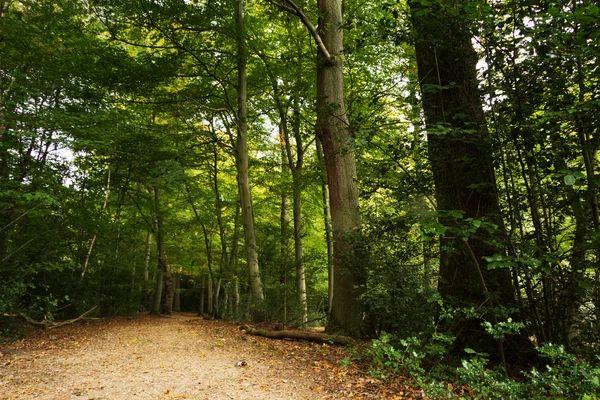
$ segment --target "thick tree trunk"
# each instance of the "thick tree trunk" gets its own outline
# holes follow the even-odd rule
[[[425,10],[420,2],[411,0],[410,4],[416,35],[416,54],[428,135],[428,151],[435,184],[437,204],[441,222],[449,226],[458,227],[470,218],[502,225],[497,197],[491,145],[478,88],[476,69],[477,57],[471,43],[471,35],[464,20],[433,5]],[[498,305],[515,306],[515,296],[509,269],[488,270],[484,256],[502,253],[502,249],[493,244],[485,229],[479,229],[465,242],[457,234],[442,236],[441,243],[439,291],[446,302],[459,307],[479,307],[483,304],[492,309],[487,318],[495,319],[493,308]],[[457,352],[466,347],[494,354],[503,359],[503,349],[491,339],[487,340],[479,321],[472,319],[455,323],[456,345]],[[462,210],[464,219],[457,219],[442,213],[452,210]],[[462,1],[452,1],[459,10]]]
[[[238,108],[237,113],[237,164],[238,172],[237,176],[239,187],[244,230],[249,282],[252,297],[257,301],[261,301],[265,298],[259,269],[253,210],[251,190],[249,179],[248,162],[247,107],[246,99],[247,95],[246,66],[246,48],[244,26],[243,0],[237,0],[236,5],[238,76],[237,99]]]
[[[334,292],[331,312],[327,329],[329,333],[344,332],[353,336],[360,336],[364,333],[363,322],[365,308],[359,297],[364,293],[366,283],[365,262],[358,253],[360,237],[360,220],[355,159],[353,150],[349,143],[351,136],[344,101],[343,58],[341,54],[343,42],[342,0],[317,0],[320,14],[318,33],[329,55],[320,53],[317,63],[317,112],[316,131],[323,146],[328,178],[334,242]]]

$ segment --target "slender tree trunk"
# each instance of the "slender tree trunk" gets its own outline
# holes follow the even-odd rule
[[[213,315],[214,313],[214,294],[213,287],[215,277],[212,266],[212,243],[211,236],[206,228],[205,224],[201,224],[203,231],[204,238],[207,257],[208,279],[208,314]]]
[[[366,283],[365,261],[358,250],[360,245],[360,220],[355,159],[353,150],[349,143],[351,136],[344,101],[343,60],[341,53],[343,44],[342,0],[317,0],[320,15],[318,33],[329,55],[320,52],[317,62],[317,113],[316,130],[323,147],[328,178],[334,243],[334,291],[330,317],[327,329],[330,334],[343,332],[353,336],[361,336],[364,332],[363,324],[365,307],[360,298],[364,292]]]
[[[287,293],[288,287],[287,283],[288,275],[290,233],[289,235],[290,217],[290,198],[287,184],[289,180],[289,161],[286,154],[286,147],[285,136],[283,131],[287,120],[283,117],[280,123],[281,162],[282,164],[282,181],[283,181],[281,197],[280,222],[280,256],[281,260],[280,283],[283,284],[283,322],[284,328],[287,324]]]
[[[222,280],[220,277],[217,279],[215,279],[214,292],[214,299],[213,303],[214,311],[213,315],[214,314],[216,318],[221,318],[221,306],[220,302],[221,286]]]
[[[230,280],[232,275],[230,265],[228,258],[228,253],[225,229],[222,216],[222,202],[219,188],[218,171],[218,154],[216,144],[213,144],[213,157],[212,180],[215,196],[215,205],[217,220],[219,231],[219,236],[221,247],[221,251],[220,268],[217,288],[215,296],[215,309],[218,316],[220,319],[222,316],[222,312],[226,312],[226,310],[222,309],[220,302],[220,295],[222,287],[222,280],[225,279],[226,285]]]
[[[234,299],[235,307],[234,305],[235,314],[236,318],[239,318],[239,313],[240,295],[239,284],[239,280],[236,276],[234,283]]]
[[[238,253],[239,231],[241,207],[240,202],[238,202],[236,207],[236,211],[234,219],[234,229],[230,257],[229,256],[230,269],[234,275],[234,304],[233,306],[236,319],[239,318],[239,305],[240,301],[239,284],[239,280],[237,271],[238,269]]]
[[[83,281],[85,275],[88,269],[89,263],[94,246],[97,238],[97,234],[94,234],[91,240],[90,244],[82,270],[80,278],[80,281]],[[110,165],[108,166],[107,177],[106,191],[102,209],[102,211],[106,210],[111,188],[111,169]]]
[[[145,253],[144,274],[144,281],[147,282],[149,278],[149,263],[151,254],[151,250],[152,232],[148,231],[147,235]]]
[[[323,211],[325,231],[325,238],[327,249],[327,260],[328,282],[328,307],[329,313],[332,308],[334,287],[334,262],[333,255],[334,251],[333,242],[333,236],[331,220],[331,212],[329,198],[329,188],[327,182],[327,176],[323,161],[323,153],[322,146],[319,140],[316,140],[317,157],[321,166],[321,189],[323,201]]]
[[[296,145],[296,162],[292,171],[293,177],[293,208],[294,230],[295,252],[296,276],[298,296],[298,301],[301,308],[302,322],[305,323],[308,319],[307,290],[303,246],[302,202],[301,196],[302,192],[302,181],[304,154],[303,144],[300,132],[300,116],[299,111],[296,107],[294,110],[294,120],[293,127]],[[288,147],[291,144],[287,143]]]
[[[212,316],[214,314],[213,301],[214,297],[213,296],[214,292],[213,287],[213,281],[214,283],[212,276],[209,275],[208,280],[208,314]]]
[[[596,280],[593,295],[593,299],[595,306],[596,321],[600,320],[600,249],[598,245],[600,236],[600,215],[599,210],[597,178],[595,174],[596,164],[597,166],[598,137],[593,140],[594,126],[598,135],[597,121],[593,121],[595,116],[589,117],[585,115],[578,115],[575,123],[579,143],[584,162],[588,195],[587,201],[590,207],[594,232],[596,236],[595,261]],[[578,99],[581,104],[583,104],[588,93],[584,76],[584,67],[581,61],[578,59],[578,84],[579,92]]]
[[[162,313],[171,314],[172,312],[171,306],[173,295],[173,283],[167,261],[165,241],[164,240],[164,230],[162,210],[160,203],[159,189],[155,186],[153,189],[154,193],[155,206],[157,226],[157,241],[158,261],[158,276],[156,288],[156,296],[152,312],[158,314],[160,311],[161,297],[162,299],[163,282],[164,284],[164,300]]]
[[[236,5],[238,76],[237,99],[238,108],[237,113],[237,164],[238,172],[237,176],[239,187],[244,230],[247,261],[249,282],[252,297],[257,301],[263,301],[264,295],[258,260],[251,190],[249,181],[248,158],[247,115],[247,109],[246,52],[246,47],[244,27],[244,5],[243,0],[237,0]]]
[[[7,126],[4,121],[4,105],[0,103],[0,140],[4,140],[4,144],[0,148],[0,190],[4,190],[10,179],[9,153],[8,148],[9,147],[6,143]],[[10,230],[8,228],[12,222],[11,214],[10,210],[4,210],[3,207],[0,211],[0,267],[2,267],[4,259],[8,251],[9,237]]]

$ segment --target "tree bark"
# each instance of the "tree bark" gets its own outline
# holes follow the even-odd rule
[[[247,87],[246,72],[247,68],[245,35],[244,28],[244,0],[237,0],[236,6],[237,50],[238,63],[237,112],[237,164],[238,172],[237,176],[239,187],[244,230],[249,282],[252,297],[256,301],[261,301],[265,298],[259,269],[254,220],[251,189],[249,181],[248,160],[247,109]]]

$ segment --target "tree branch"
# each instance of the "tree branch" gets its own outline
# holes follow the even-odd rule
[[[281,0],[285,3],[281,4],[273,0],[266,0],[270,3],[283,10],[299,17],[301,21],[309,31],[311,35],[314,39],[317,45],[319,50],[327,61],[329,62],[333,59],[327,48],[323,42],[317,30],[306,15],[302,11],[292,0]]]

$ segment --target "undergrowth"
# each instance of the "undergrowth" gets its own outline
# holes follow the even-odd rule
[[[364,352],[364,356],[370,360],[369,374],[375,378],[386,379],[400,372],[408,373],[415,383],[422,388],[426,397],[432,399],[491,399],[514,400],[570,399],[593,400],[600,400],[600,357],[590,360],[579,359],[575,355],[567,353],[563,346],[549,344],[537,348],[542,364],[524,371],[517,377],[508,376],[501,367],[491,367],[488,354],[465,349],[465,356],[458,367],[453,367],[443,362],[445,353],[454,338],[446,335],[439,335],[423,340],[415,337],[397,338],[390,334],[382,332],[379,338],[372,341],[370,346]]]

